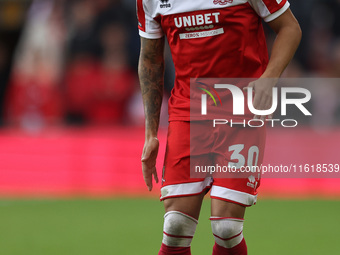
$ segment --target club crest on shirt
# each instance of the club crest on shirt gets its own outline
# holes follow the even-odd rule
[[[160,8],[170,8],[171,6],[171,4],[167,2],[169,2],[169,0],[160,0],[161,4],[160,3]]]
[[[225,5],[229,3],[233,3],[233,0],[213,0],[213,2],[216,6],[216,4]]]

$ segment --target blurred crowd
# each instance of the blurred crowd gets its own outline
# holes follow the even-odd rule
[[[8,38],[0,41],[0,123],[5,126],[19,127],[29,130],[39,130],[45,127],[60,125],[127,125],[144,126],[143,106],[137,76],[137,66],[139,51],[139,37],[137,28],[135,0],[41,0],[25,1],[3,1],[0,5],[0,38]],[[340,77],[340,4],[340,0],[291,0],[291,8],[299,21],[303,31],[303,40],[295,58],[284,73],[283,77]],[[316,117],[327,117],[330,122],[340,122],[340,84],[329,84],[322,87],[316,85],[311,89],[320,90],[313,102]],[[166,72],[165,97],[163,111],[167,112],[166,102],[171,90],[174,78],[174,70],[168,47],[166,53]],[[270,48],[274,34],[266,27]],[[166,125],[166,113],[160,124]]]

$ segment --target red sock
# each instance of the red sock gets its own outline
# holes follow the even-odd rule
[[[162,243],[160,250],[158,254],[159,255],[191,255],[190,247],[174,247],[168,246]]]
[[[225,248],[221,246],[216,243],[215,244],[213,248],[213,252],[212,255],[247,255],[247,247],[244,237],[241,242],[237,245],[231,248]]]

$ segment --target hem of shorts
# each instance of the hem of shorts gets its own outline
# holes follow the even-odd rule
[[[243,206],[248,207],[249,207],[256,204],[256,202],[252,203],[254,204],[247,205],[249,204],[244,204],[240,202],[232,200],[219,197],[215,196],[211,196],[212,199],[216,199],[224,201],[229,202]]]
[[[211,184],[210,186],[206,186],[201,192],[186,194],[177,195],[173,195],[162,197],[160,195],[160,201],[162,201],[169,198],[184,197],[193,196],[201,194],[204,192],[210,191],[208,190],[211,188]]]
[[[177,182],[169,184],[163,185],[162,184],[161,188],[168,186],[181,184],[194,183],[201,182],[205,180],[205,178],[197,178],[199,179],[203,179],[201,180],[195,181],[189,180],[185,182],[178,182],[177,184]]]

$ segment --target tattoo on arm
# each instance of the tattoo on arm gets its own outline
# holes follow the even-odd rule
[[[158,130],[161,106],[162,102],[163,91],[164,83],[164,57],[163,53],[164,49],[164,37],[160,39],[149,39],[141,38],[141,50],[138,69],[139,79],[143,98],[145,117],[145,122],[146,134],[156,136]]]

